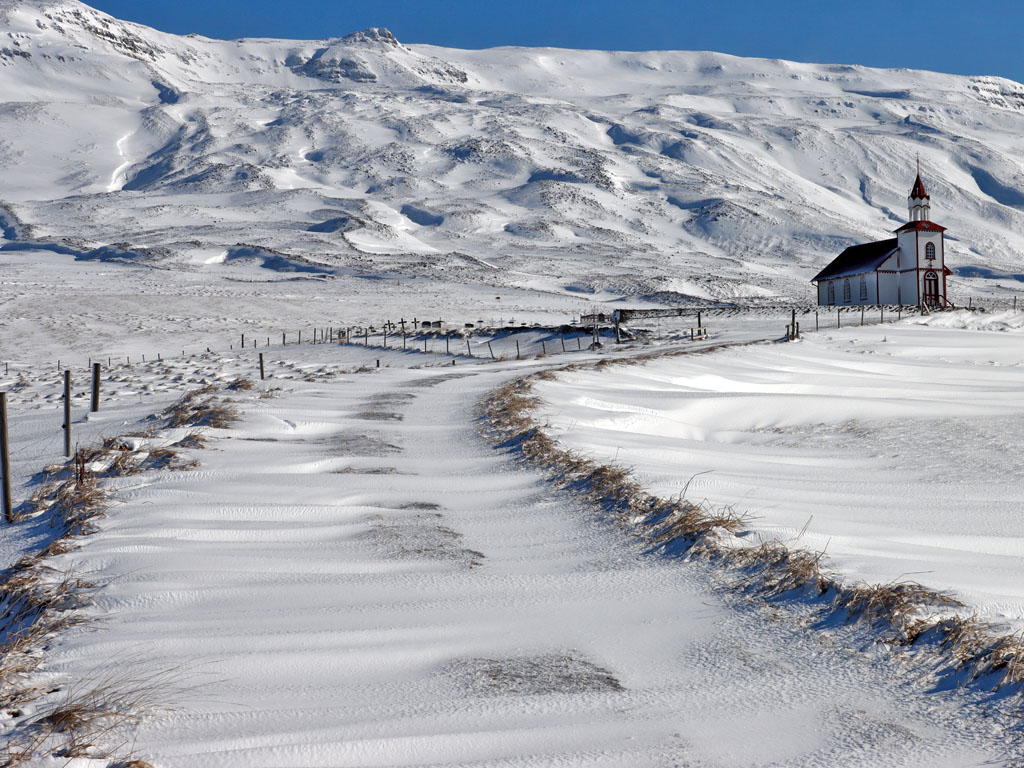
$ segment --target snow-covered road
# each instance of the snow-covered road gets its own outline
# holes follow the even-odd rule
[[[924,692],[917,671],[897,660],[851,652],[828,633],[808,632],[758,609],[730,604],[705,566],[644,555],[636,541],[487,444],[478,432],[477,401],[496,385],[549,360],[411,368],[424,357],[348,347],[294,348],[300,368],[272,369],[267,384],[282,388],[275,398],[245,400],[240,424],[197,455],[203,464],[196,471],[129,476],[118,481],[117,504],[98,532],[61,563],[92,574],[102,584],[91,612],[100,622],[60,636],[43,670],[56,681],[87,677],[113,665],[130,679],[174,669],[173,711],[157,711],[145,721],[133,746],[136,754],[162,767],[473,765],[746,766],[956,766],[1008,764],[1017,745],[995,718],[981,718],[952,694]],[[316,379],[325,355],[352,369],[380,358],[383,368]]]

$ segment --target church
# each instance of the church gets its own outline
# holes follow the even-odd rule
[[[946,278],[951,272],[944,263],[944,227],[930,221],[930,198],[918,173],[909,196],[909,222],[895,231],[896,238],[848,247],[812,280],[817,286],[819,305],[920,305],[932,307],[951,306],[946,293]]]

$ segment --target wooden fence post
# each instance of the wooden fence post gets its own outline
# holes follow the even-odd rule
[[[472,357],[473,355],[472,354],[470,340],[468,336],[466,338],[467,352],[468,356]]]
[[[64,443],[65,457],[71,457],[71,373],[69,369],[64,371],[64,422],[65,438]]]
[[[837,328],[841,328],[841,308],[837,308]]]
[[[259,364],[260,376],[261,380],[265,380],[264,357],[263,353],[259,353]]]
[[[518,339],[516,341],[517,356],[516,357],[517,360],[521,359],[520,351],[520,347]]]
[[[98,412],[99,408],[100,394],[100,363],[94,363],[92,369],[92,388],[91,411],[94,413]]]
[[[490,354],[490,355],[492,359],[496,359],[490,341],[488,341],[487,344]]]
[[[2,500],[5,519],[9,523],[14,523],[10,476],[10,455],[8,430],[7,392],[0,392],[0,472],[2,472]]]

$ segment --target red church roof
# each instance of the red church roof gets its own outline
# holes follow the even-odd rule
[[[910,199],[930,199],[929,195],[926,192],[920,175],[918,173],[910,194]]]
[[[896,230],[893,231],[897,233],[911,230],[934,231],[942,232],[946,230],[946,228],[933,222],[927,221],[912,221],[905,224]]]

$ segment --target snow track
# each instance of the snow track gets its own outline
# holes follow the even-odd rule
[[[243,404],[243,422],[202,453],[198,471],[127,477],[103,529],[61,564],[94,574],[104,585],[93,610],[104,631],[83,628],[61,636],[45,668],[57,679],[86,677],[111,663],[142,679],[156,670],[176,669],[181,682],[173,712],[155,712],[138,733],[135,752],[161,767],[458,765],[951,766],[1008,764],[1013,746],[996,718],[977,718],[949,695],[923,693],[911,668],[842,649],[829,634],[807,632],[753,610],[726,604],[715,592],[715,576],[699,563],[681,563],[644,555],[623,533],[487,446],[478,433],[475,403],[492,388],[534,365],[507,363],[411,369],[422,357],[347,347],[330,351],[354,367],[379,357],[384,368],[311,381],[275,370],[279,396]]]

